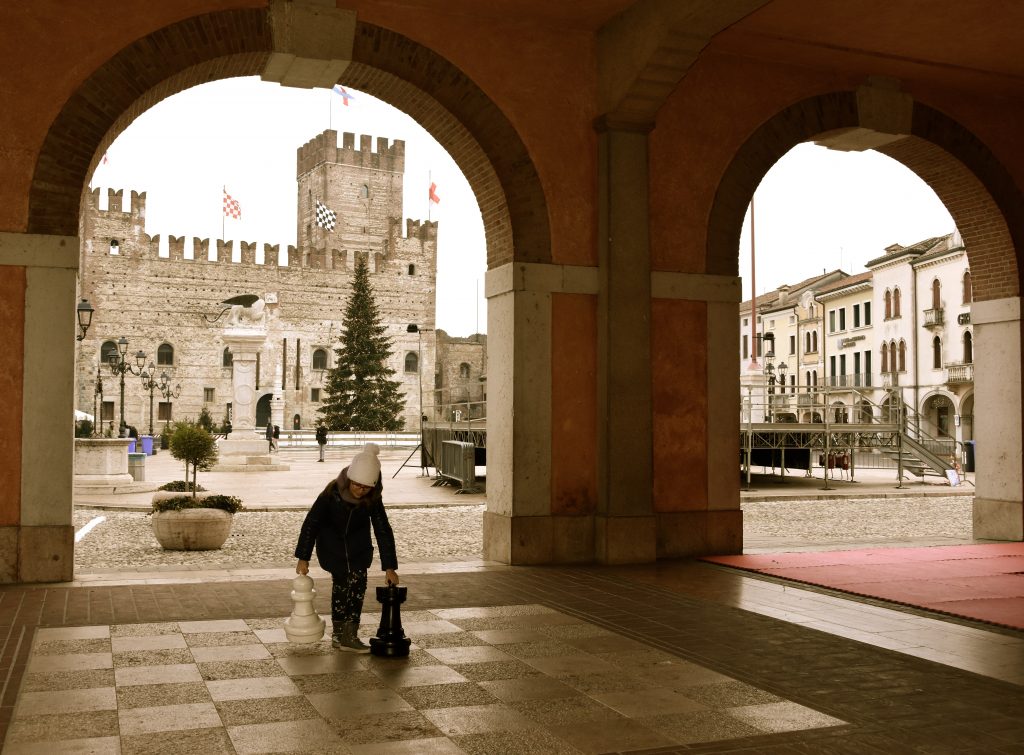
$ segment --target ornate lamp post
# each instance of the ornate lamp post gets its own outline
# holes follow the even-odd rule
[[[157,387],[165,401],[169,402],[173,398],[177,398],[180,394],[181,388],[180,383],[175,385],[173,390],[170,385],[170,379],[166,371],[161,373],[159,385],[158,383]],[[165,420],[165,431],[169,424],[170,414],[168,411],[168,416]]]
[[[149,391],[149,435],[153,437],[153,412],[154,392],[159,384],[155,379],[155,366],[151,360],[148,367],[142,371],[141,378],[144,391]]]
[[[127,339],[123,336],[117,341],[118,353],[109,356],[109,366],[112,373],[120,377],[120,420],[119,433],[123,438],[126,426],[124,401],[125,391],[125,374],[141,375],[145,361],[146,354],[140,350],[136,352],[135,357],[137,368],[126,360],[128,345]]]
[[[765,363],[763,370],[765,377],[767,390],[766,393],[766,422],[774,422],[772,411],[772,398],[775,392],[775,385],[780,384],[784,392],[786,381],[786,377],[788,366],[784,361],[780,361],[777,366],[773,365],[773,361],[775,357],[774,353],[771,353],[766,356]]]
[[[94,392],[94,412],[93,435],[95,437],[101,434],[99,431],[102,426],[102,419],[101,414],[103,406],[103,391],[102,374],[100,368],[98,367],[95,387]]]

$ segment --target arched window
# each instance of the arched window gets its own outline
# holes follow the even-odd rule
[[[470,365],[467,363],[460,363],[459,370],[460,378],[464,379],[468,379],[470,376]]]
[[[933,357],[933,368],[940,369],[942,365],[941,353],[942,349],[941,340],[939,336],[935,336],[932,343]]]
[[[890,371],[895,372],[899,370],[897,359],[897,347],[894,340],[889,343],[889,351]]]
[[[112,255],[120,255],[120,244],[119,240],[115,239],[111,239],[109,243],[109,253]]]
[[[298,413],[293,416],[293,430],[297,430],[301,429],[301,417]]]
[[[810,331],[805,334],[805,353],[811,352],[811,344]]]
[[[941,309],[941,283],[937,278],[932,281],[932,309]]]
[[[107,341],[102,344],[100,352],[100,359],[103,365],[106,365],[110,363],[110,357],[113,356],[116,362],[118,355],[118,348],[116,342],[112,341]]]
[[[892,295],[891,291],[887,289],[884,294],[884,319],[887,320],[892,318]]]
[[[416,274],[416,268],[414,264],[409,264],[408,267],[408,275],[412,276]]]
[[[888,350],[887,346],[883,344],[881,348],[881,372],[886,373],[889,371],[888,366]]]
[[[973,300],[973,295],[971,274],[969,270],[964,272],[963,279],[962,293],[963,295],[963,304],[970,304]]]
[[[816,369],[812,373],[813,385],[816,386],[818,385],[818,374]]]
[[[897,318],[901,317],[901,294],[898,287],[893,290],[893,317]]]
[[[414,373],[418,372],[418,355],[414,352],[407,352],[405,359],[405,372],[410,373]]]
[[[222,367],[231,367],[233,364],[233,356],[228,346],[223,349],[222,362]]]
[[[360,189],[359,194],[361,198],[367,198],[369,195],[369,188],[367,184],[363,184]]]
[[[906,372],[906,342],[902,339],[899,344],[899,372]]]
[[[812,352],[818,352],[818,340],[817,331],[812,331]]]
[[[965,364],[969,364],[973,363],[973,338],[970,331],[965,331],[963,339],[963,361]]]
[[[159,346],[157,350],[157,366],[172,366],[174,363],[174,348],[170,344],[164,343]]]
[[[312,369],[317,370],[327,370],[327,350],[320,348],[318,348],[313,351],[312,358]]]

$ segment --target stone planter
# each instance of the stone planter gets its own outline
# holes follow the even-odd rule
[[[163,548],[169,550],[209,550],[221,548],[231,532],[232,514],[220,509],[208,508],[193,508],[176,511],[155,512],[151,516],[151,523],[154,535]],[[180,496],[183,494],[164,491],[159,491],[154,494],[154,501]],[[197,493],[199,499],[213,493]]]

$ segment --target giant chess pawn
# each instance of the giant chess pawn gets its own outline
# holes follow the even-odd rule
[[[389,657],[405,657],[409,655],[411,640],[405,637],[401,622],[400,606],[407,598],[407,588],[394,585],[389,582],[387,586],[377,586],[376,591],[376,600],[381,603],[382,610],[380,625],[375,637],[370,638],[371,653],[376,656]]]
[[[325,622],[314,610],[313,603],[316,593],[313,579],[307,575],[299,575],[293,581],[293,588],[291,594],[294,604],[293,612],[285,622],[284,627],[286,635],[289,641],[295,643],[312,643],[320,641],[323,637],[325,630]]]

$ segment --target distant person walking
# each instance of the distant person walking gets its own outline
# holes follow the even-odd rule
[[[268,422],[265,435],[266,439],[268,443],[268,453],[272,453],[274,449],[274,428],[272,424]]]
[[[327,432],[327,428],[321,423],[317,425],[315,437],[319,447],[319,457],[318,462],[325,462],[325,447],[328,441]]]
[[[271,443],[271,448],[274,452],[278,451],[279,445],[279,441],[280,433],[279,426],[275,425],[274,424],[273,429]]]

